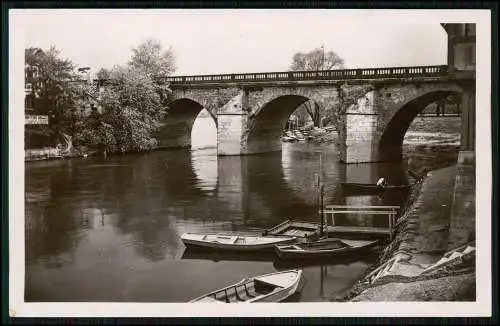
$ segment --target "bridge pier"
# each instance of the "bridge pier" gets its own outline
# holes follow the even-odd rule
[[[246,116],[242,114],[219,114],[218,117],[217,149],[217,156],[236,155],[242,155],[241,141],[242,133],[244,126],[244,121],[246,118]]]
[[[376,109],[375,92],[371,91],[359,100],[357,105],[353,105],[347,109],[342,118],[342,124],[341,128],[345,129],[339,134],[340,140],[340,160],[344,163],[366,163],[378,161],[378,141],[379,137],[378,124],[379,117]]]
[[[236,155],[244,154],[242,151],[242,139],[244,131],[246,127],[247,119],[247,115],[243,109],[243,103],[244,95],[241,91],[241,93],[232,98],[229,102],[219,109],[217,116],[217,122],[218,126],[217,131],[217,156]]]

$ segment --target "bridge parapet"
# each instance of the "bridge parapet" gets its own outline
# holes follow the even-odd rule
[[[212,83],[262,82],[271,81],[290,81],[313,80],[338,80],[361,79],[392,78],[431,77],[442,77],[448,75],[448,66],[444,65],[438,66],[424,66],[402,67],[379,68],[334,70],[312,71],[267,72],[263,73],[228,74],[208,75],[182,76],[169,76],[162,79],[173,85],[178,85]]]

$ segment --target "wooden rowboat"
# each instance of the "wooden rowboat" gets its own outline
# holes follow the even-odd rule
[[[407,190],[411,185],[388,185],[384,187],[380,187],[375,184],[355,183],[341,183],[343,190],[348,193],[378,193],[387,191],[402,190]]]
[[[274,245],[291,243],[296,241],[296,237],[256,236],[233,235],[196,233],[185,233],[181,235],[182,242],[187,246],[195,246],[209,248],[213,249],[230,250],[248,251],[268,249],[272,249]]]
[[[320,226],[318,223],[299,221],[287,220],[269,229],[265,230],[262,234],[264,236],[285,236],[296,237],[300,241],[304,241],[314,235],[318,233]]]
[[[284,300],[296,293],[301,291],[303,284],[303,274],[301,270],[288,270],[244,279],[237,283],[201,296],[190,301],[190,303],[197,302],[205,303],[209,302],[218,303],[244,303],[267,302],[279,302]]]
[[[376,240],[351,240],[335,238],[328,239],[323,239],[311,242],[288,245],[275,245],[275,251],[281,259],[303,259],[326,258],[343,255],[352,254],[373,248],[378,241]]]

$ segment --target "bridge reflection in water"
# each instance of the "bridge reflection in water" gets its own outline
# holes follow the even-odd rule
[[[45,162],[26,163],[26,290],[25,297],[27,301],[95,301],[184,302],[200,294],[245,277],[288,267],[274,257],[270,259],[207,259],[200,255],[188,258],[178,237],[185,231],[223,231],[256,232],[292,217],[303,220],[317,221],[317,193],[312,187],[319,165],[319,152],[323,153],[323,177],[326,187],[325,204],[399,204],[400,199],[371,197],[354,199],[343,197],[338,183],[344,180],[370,182],[383,175],[390,180],[400,180],[404,175],[402,165],[344,165],[338,162],[334,149],[327,145],[287,144],[282,152],[251,156],[217,157],[215,149],[163,151],[140,154]],[[323,274],[319,265],[303,266],[308,282],[300,301],[314,301],[347,287],[373,262],[366,258],[354,258],[350,261],[324,263]]]

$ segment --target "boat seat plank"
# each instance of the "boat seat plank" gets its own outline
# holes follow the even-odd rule
[[[245,283],[244,286],[245,291],[247,295],[248,296],[252,298],[256,296],[257,294],[254,288],[252,283],[252,285]]]

